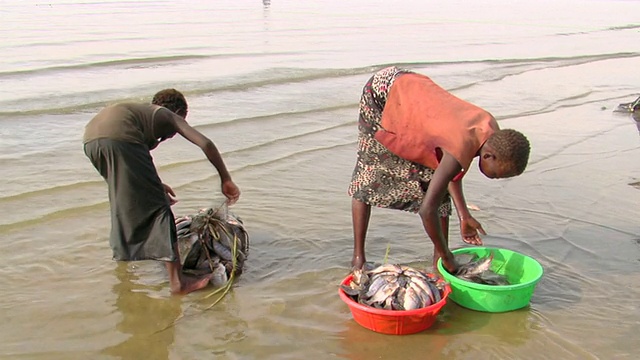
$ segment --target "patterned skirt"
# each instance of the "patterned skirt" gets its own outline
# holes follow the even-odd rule
[[[373,206],[407,211],[415,213],[419,210],[434,170],[424,166],[401,158],[392,153],[373,137],[379,127],[388,93],[394,80],[400,75],[410,71],[399,69],[395,67],[390,67],[379,71],[372,76],[364,87],[359,107],[359,128],[357,160],[348,191],[349,195],[360,201]],[[451,216],[452,209],[450,196],[447,194],[438,210],[441,217]]]

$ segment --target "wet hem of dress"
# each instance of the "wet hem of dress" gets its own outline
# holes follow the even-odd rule
[[[159,258],[152,257],[138,258],[119,258],[113,257],[112,260],[117,261],[127,262],[138,261],[147,261],[151,260],[153,261],[174,262],[179,260],[176,258],[165,257]]]

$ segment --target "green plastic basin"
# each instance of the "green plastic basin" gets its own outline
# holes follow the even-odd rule
[[[489,256],[491,252],[495,255],[490,269],[498,274],[505,275],[511,285],[489,285],[479,284],[457,278],[445,270],[440,259],[437,263],[437,267],[444,280],[450,283],[451,291],[449,298],[457,304],[469,309],[486,312],[505,312],[523,308],[529,304],[536,286],[543,274],[543,269],[539,262],[529,256],[505,249],[485,247],[469,247],[452,250],[453,255],[467,253],[476,254],[481,257]]]

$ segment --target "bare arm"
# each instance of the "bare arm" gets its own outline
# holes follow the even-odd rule
[[[439,218],[438,209],[444,198],[449,184],[456,174],[460,172],[461,167],[455,158],[446,152],[444,152],[440,163],[434,173],[428,187],[419,211],[425,230],[432,241],[436,250],[442,258],[443,263],[448,270],[455,270],[455,262],[442,229]]]
[[[462,180],[460,180],[455,182],[451,181],[448,186],[448,190],[453,200],[458,216],[460,220],[465,219],[471,216],[466,203],[463,192],[462,187]]]
[[[229,206],[238,200],[240,194],[240,190],[233,182],[219,151],[212,141],[201,133],[189,125],[186,121],[181,118],[176,118],[176,128],[178,133],[191,142],[199,147],[204,153],[210,162],[217,170],[221,179],[221,183],[222,193],[227,197]]]
[[[223,182],[232,179],[228,171],[220,153],[215,145],[212,141],[197,130],[192,127],[185,121],[181,119],[176,119],[176,127],[179,134],[200,148],[206,156],[210,162],[217,170]]]
[[[485,235],[487,234],[482,227],[482,226],[469,212],[462,188],[462,180],[455,182],[451,181],[448,186],[449,193],[453,199],[459,219],[461,235],[464,242],[474,245],[482,245],[482,241],[478,233]]]

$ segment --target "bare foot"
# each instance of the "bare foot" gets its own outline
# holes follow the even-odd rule
[[[213,274],[209,274],[198,276],[191,276],[187,275],[182,272],[182,267],[179,261],[175,261],[171,262],[165,262],[169,277],[170,289],[172,294],[186,294],[203,288],[208,285]]]
[[[353,269],[362,269],[362,268],[366,261],[366,258],[363,256],[353,256],[351,264]]]
[[[196,277],[181,275],[178,283],[171,283],[171,293],[183,295],[191,292],[205,288],[209,284],[212,274],[207,274],[207,275]]]

